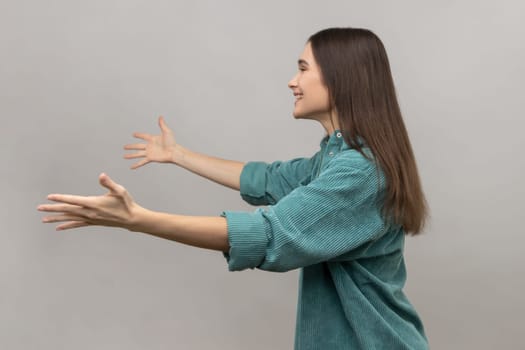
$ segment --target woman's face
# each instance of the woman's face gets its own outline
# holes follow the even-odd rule
[[[298,61],[298,73],[289,81],[288,86],[293,91],[295,98],[295,103],[293,112],[294,118],[299,118],[312,119],[320,121],[330,120],[330,107],[328,90],[322,81],[320,70],[313,56],[310,41],[305,46],[305,47]]]

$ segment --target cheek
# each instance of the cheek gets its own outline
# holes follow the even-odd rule
[[[329,108],[331,104],[330,101],[330,97],[328,91],[325,90],[325,93],[324,98],[326,107]]]
[[[319,87],[316,92],[317,100],[317,102],[321,105],[328,107],[329,107],[330,103],[330,100],[328,90],[324,87]]]
[[[318,79],[313,79],[309,82],[310,90],[314,91],[316,96],[318,96],[319,99],[328,100],[328,96],[329,96],[328,90],[324,84],[317,78]]]

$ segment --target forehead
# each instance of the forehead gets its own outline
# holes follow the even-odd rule
[[[301,54],[300,59],[306,60],[308,63],[312,64],[314,63],[313,56],[313,55],[310,42],[307,42]]]

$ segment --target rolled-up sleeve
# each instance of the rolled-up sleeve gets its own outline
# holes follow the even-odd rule
[[[240,194],[243,199],[250,204],[257,205],[269,205],[277,203],[278,201],[300,185],[306,183],[319,154],[319,152],[310,158],[296,158],[286,161],[276,161],[271,163],[259,162],[249,162],[245,164],[240,176]]]
[[[225,211],[221,214],[227,219],[230,249],[228,253],[224,253],[230,271],[242,270],[248,268],[257,268],[270,271],[282,272],[332,259],[341,255],[350,256],[349,252],[360,248],[376,239],[386,232],[378,204],[378,186],[375,167],[358,168],[348,167],[344,162],[335,163],[325,169],[318,178],[312,181],[308,185],[298,187],[283,198],[276,204],[250,212]]]

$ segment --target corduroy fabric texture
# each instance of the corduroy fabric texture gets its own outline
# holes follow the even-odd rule
[[[230,271],[259,268],[267,271],[282,272],[300,268],[300,272],[294,349],[299,350],[376,349],[429,349],[421,320],[403,292],[406,276],[403,252],[405,234],[401,227],[387,224],[381,217],[381,205],[385,187],[384,175],[374,163],[347,145],[340,132],[336,131],[321,140],[320,149],[314,156],[270,163],[250,162],[244,166],[240,180],[240,192],[243,199],[252,205],[266,205],[252,212],[224,211],[221,215],[227,219],[230,250],[224,254]],[[358,142],[371,154],[359,137]]]

